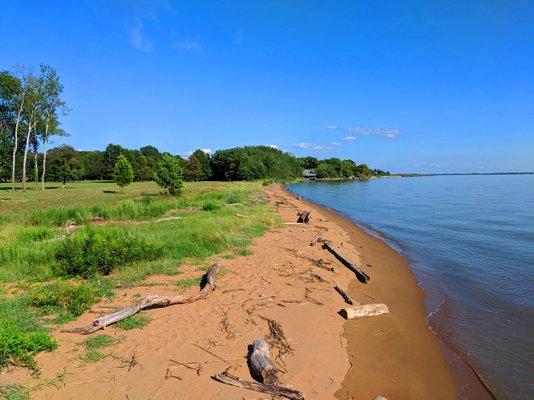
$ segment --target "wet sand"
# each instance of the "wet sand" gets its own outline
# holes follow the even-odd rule
[[[155,276],[145,285],[118,291],[116,299],[104,306],[118,307],[130,304],[135,296],[152,293],[172,295],[177,292],[176,282],[185,278],[201,276],[200,268],[211,262],[221,262],[225,271],[218,281],[217,288],[207,299],[194,303],[149,310],[150,324],[142,330],[120,331],[111,327],[104,331],[119,340],[112,348],[102,350],[108,355],[101,362],[88,364],[80,360],[84,336],[57,332],[53,335],[61,342],[57,351],[37,356],[43,372],[40,378],[32,378],[26,370],[16,368],[0,374],[0,381],[25,383],[32,388],[50,379],[55,383],[38,386],[31,396],[36,399],[265,399],[269,396],[215,382],[210,376],[226,370],[243,379],[252,380],[246,361],[247,347],[257,338],[270,338],[266,319],[273,319],[280,324],[291,347],[291,353],[279,357],[279,350],[274,344],[271,349],[272,356],[281,371],[280,381],[302,391],[307,399],[374,399],[378,394],[389,399],[458,399],[458,391],[454,377],[436,338],[428,329],[423,294],[403,257],[379,240],[369,236],[353,223],[333,212],[296,198],[277,185],[266,188],[266,196],[286,224],[284,229],[273,228],[254,242],[253,254],[228,260],[215,257],[202,265],[184,265],[181,269],[184,273],[177,276]],[[332,287],[337,283],[350,290],[351,298],[362,303],[387,303],[391,314],[346,322],[337,312],[346,305]],[[358,263],[372,277],[368,284],[358,283],[354,274],[318,245],[310,246],[310,241],[318,235],[327,238],[348,257]],[[313,210],[310,224],[295,224],[297,210]],[[84,326],[96,317],[95,313],[88,312],[67,327]],[[322,259],[322,269],[316,265]]]

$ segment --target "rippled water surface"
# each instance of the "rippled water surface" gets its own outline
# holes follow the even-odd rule
[[[534,399],[534,175],[503,175],[497,176],[438,176],[430,177],[375,179],[365,182],[312,182],[289,185],[290,190],[317,203],[331,208],[353,219],[361,225],[377,232],[394,247],[404,252],[423,287],[429,294],[428,304],[431,326],[444,342],[468,358],[501,399]]]

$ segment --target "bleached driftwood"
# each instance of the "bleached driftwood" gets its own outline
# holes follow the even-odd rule
[[[364,271],[338,251],[332,246],[327,242],[323,244],[323,248],[328,250],[331,253],[343,264],[348,268],[355,273],[359,281],[363,283],[367,283],[370,279],[370,276],[364,272]]]
[[[304,211],[298,213],[298,218],[297,222],[300,223],[307,223],[310,221],[311,217],[311,211]]]
[[[350,305],[354,305],[354,301],[350,298],[346,292],[340,287],[339,283],[335,285],[334,288],[342,297],[345,302]]]
[[[271,361],[269,353],[269,347],[267,343],[264,339],[258,339],[253,341],[252,348],[249,358],[250,365],[252,369],[257,376],[262,378],[262,383],[269,385],[274,385],[279,383],[278,372],[276,367]]]
[[[78,333],[83,334],[89,334],[102,329],[135,314],[144,309],[154,307],[164,307],[172,305],[189,303],[206,298],[215,288],[215,279],[221,267],[219,264],[212,264],[209,268],[204,277],[205,284],[198,293],[183,295],[172,297],[160,295],[151,295],[139,300],[132,305],[109,314],[100,317],[92,321],[90,325],[83,327],[62,330],[62,332]]]
[[[349,319],[355,319],[368,317],[380,315],[389,313],[388,307],[384,304],[379,303],[375,304],[362,304],[351,307],[348,307],[341,310],[340,313],[344,318]]]
[[[269,348],[267,342],[263,339],[256,339],[252,345],[252,350],[249,355],[249,363],[253,372],[263,382],[244,381],[232,375],[226,371],[220,374],[216,374],[212,378],[222,383],[255,391],[268,394],[274,397],[283,397],[292,400],[304,400],[304,396],[300,391],[287,387],[279,382],[278,371],[276,367],[269,357]]]

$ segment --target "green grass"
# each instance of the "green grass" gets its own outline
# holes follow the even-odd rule
[[[257,182],[239,183],[200,182],[186,184],[178,197],[163,195],[153,182],[135,182],[120,193],[114,184],[105,182],[81,182],[69,184],[65,190],[57,184],[48,184],[48,190],[9,191],[7,184],[0,184],[0,369],[11,362],[36,368],[34,355],[40,351],[52,351],[57,345],[48,332],[53,326],[76,318],[92,305],[103,299],[113,297],[113,287],[133,286],[153,274],[180,274],[180,265],[186,261],[201,265],[205,260],[214,255],[250,254],[249,247],[253,238],[262,235],[269,227],[281,227],[281,221],[261,197],[262,184]],[[117,324],[122,329],[140,329],[149,322],[145,314],[139,314]],[[97,349],[89,349],[86,361],[98,359]],[[183,288],[199,284],[198,279],[178,283]],[[245,214],[251,218],[237,218],[236,213]],[[166,216],[181,217],[176,219],[158,220]]]
[[[177,285],[179,289],[186,289],[193,286],[199,286],[202,278],[200,277],[196,278],[190,278],[177,281],[176,284]]]
[[[30,398],[29,391],[25,386],[17,384],[0,384],[0,399],[7,400],[29,400]]]
[[[90,363],[99,362],[107,356],[101,352],[102,349],[116,344],[119,341],[111,336],[104,334],[99,335],[93,336],[87,339],[83,343],[84,351],[80,358],[83,362]]]
[[[119,329],[124,330],[141,329],[148,325],[150,321],[149,317],[143,313],[140,313],[133,315],[122,320],[118,322],[113,326]]]

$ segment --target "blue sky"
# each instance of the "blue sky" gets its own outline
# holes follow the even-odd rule
[[[184,154],[196,148],[215,149],[252,144],[269,144],[298,155],[350,158],[396,172],[507,171],[534,171],[534,2],[524,1],[405,2],[365,1],[188,1],[94,0],[64,1],[0,0],[0,69],[10,69],[19,64],[37,67],[42,62],[55,66],[63,79],[66,99],[73,112],[63,122],[71,137],[60,140],[80,149],[101,149],[111,142],[134,148],[149,144],[176,154]]]

